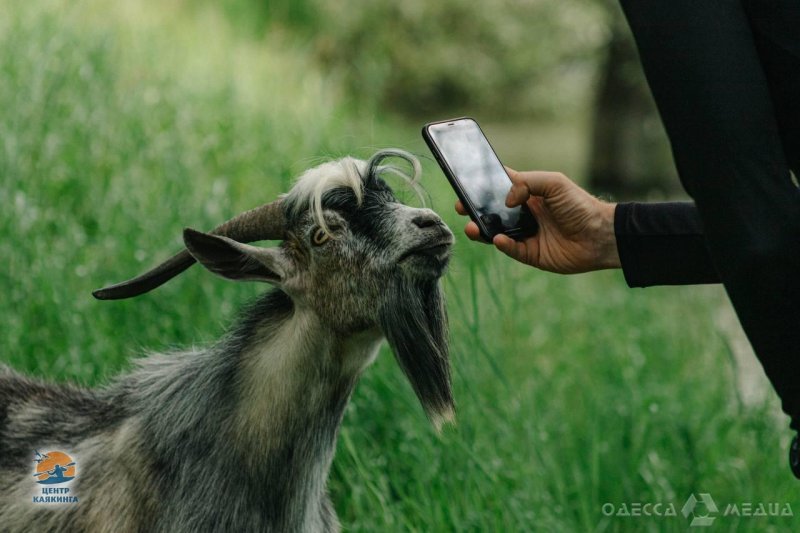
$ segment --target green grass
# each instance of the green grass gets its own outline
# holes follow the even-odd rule
[[[350,153],[367,157],[376,147],[399,146],[425,155],[417,127],[384,117],[358,116],[354,99],[313,67],[303,44],[281,33],[257,41],[237,34],[213,8],[202,4],[189,11],[179,3],[143,4],[33,0],[16,4],[0,18],[0,276],[0,361],[35,375],[96,385],[143,351],[206,342],[220,335],[238,306],[264,289],[257,285],[226,283],[197,268],[159,290],[136,300],[110,303],[92,300],[90,290],[141,271],[179,247],[182,226],[206,228],[233,213],[275,198],[301,170],[325,157]],[[709,492],[722,507],[728,502],[789,502],[798,513],[800,498],[785,461],[789,435],[772,393],[756,405],[739,402],[728,338],[715,319],[726,300],[718,287],[628,289],[618,271],[561,278],[524,267],[460,236],[463,222],[452,211],[453,195],[434,164],[426,159],[424,182],[433,204],[458,235],[452,267],[445,280],[452,326],[452,358],[459,424],[435,434],[390,354],[385,351],[359,384],[344,421],[329,488],[343,524],[349,531],[562,531],[685,530],[685,518],[605,517],[602,503],[673,502],[678,510],[690,493]],[[531,125],[531,141],[543,155],[563,154],[562,168],[579,169],[563,146],[584,146],[570,127],[551,129],[543,136]],[[718,517],[716,529],[793,530],[794,518]]]

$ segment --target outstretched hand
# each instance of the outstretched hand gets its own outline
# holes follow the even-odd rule
[[[513,207],[526,203],[538,221],[539,227],[537,234],[522,241],[516,241],[505,235],[499,234],[492,239],[494,246],[507,255],[523,263],[551,272],[566,274],[578,273],[609,268],[619,268],[620,264],[614,231],[614,216],[615,204],[604,202],[592,196],[561,173],[537,171],[518,172],[509,168],[505,168],[513,184],[506,200],[506,206]],[[471,221],[465,226],[465,232],[470,239],[484,243],[476,224]],[[456,204],[456,211],[462,215],[468,214],[459,200]]]

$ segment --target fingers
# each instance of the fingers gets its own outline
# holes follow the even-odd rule
[[[514,240],[502,234],[496,234],[493,239],[493,243],[499,250],[509,256],[515,246]]]
[[[518,242],[503,234],[496,234],[493,239],[493,243],[498,250],[516,260],[521,262],[526,263],[527,253],[527,246],[525,242]]]
[[[479,228],[475,222],[470,221],[466,225],[464,229],[465,233],[469,239],[486,244],[489,244],[481,236]],[[460,200],[455,203],[455,208],[458,214],[465,216],[468,215],[462,204]]]
[[[465,227],[465,233],[469,239],[482,243],[486,243],[480,235],[480,231],[478,227],[474,222],[470,221]]]

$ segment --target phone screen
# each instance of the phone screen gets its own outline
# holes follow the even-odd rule
[[[476,122],[471,119],[460,119],[428,125],[428,133],[438,148],[441,156],[472,205],[476,215],[492,234],[530,226],[532,217],[527,209],[505,207],[505,200],[511,186],[511,182],[504,168]]]

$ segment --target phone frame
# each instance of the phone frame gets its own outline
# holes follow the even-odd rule
[[[481,238],[487,242],[491,242],[495,234],[503,233],[516,240],[524,238],[535,234],[538,229],[538,222],[525,204],[519,207],[529,213],[535,226],[531,232],[521,227],[511,228],[493,233],[489,230],[480,218],[475,207],[455,174],[446,161],[429,131],[429,127],[443,124],[448,125],[467,120],[473,122],[486,141],[495,158],[502,164],[496,152],[476,120],[471,117],[465,116],[456,118],[427,123],[422,128],[422,136],[433,155],[468,214],[471,220],[478,226]],[[509,177],[509,189],[512,182]]]

